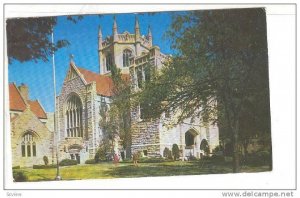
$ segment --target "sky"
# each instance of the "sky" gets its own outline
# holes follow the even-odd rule
[[[99,73],[98,55],[97,51],[98,45],[98,26],[101,26],[103,37],[105,37],[112,34],[113,14],[103,15],[100,17],[97,15],[86,15],[82,20],[75,24],[69,21],[63,16],[58,17],[58,22],[54,29],[54,41],[65,39],[69,41],[71,45],[67,47],[58,50],[55,54],[56,78],[56,91],[58,96],[60,94],[63,82],[69,67],[70,57],[71,53],[74,57],[74,61],[77,66]],[[32,61],[21,63],[15,60],[8,66],[8,78],[10,83],[13,82],[18,86],[23,83],[29,86],[29,95],[31,100],[39,100],[46,112],[54,112],[54,98],[52,70],[52,60],[49,56],[49,62],[40,61],[36,63]],[[138,14],[141,34],[146,35],[148,31],[148,27],[150,24],[153,38],[153,45],[159,46],[162,52],[166,54],[170,54],[174,53],[170,46],[171,42],[165,35],[166,30],[170,27],[172,20],[172,12],[161,12],[153,15],[151,14]],[[126,30],[134,34],[135,14],[115,14],[118,27],[118,32],[121,33]]]

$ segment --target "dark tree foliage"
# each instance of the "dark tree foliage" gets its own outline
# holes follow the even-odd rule
[[[172,46],[178,53],[167,62],[161,72],[157,73],[139,95],[139,100],[151,105],[151,117],[158,117],[165,111],[174,111],[178,113],[177,123],[187,118],[200,117],[202,122],[209,124],[217,123],[224,130],[220,130],[222,136],[228,138],[233,145],[234,154],[233,172],[239,172],[239,143],[247,138],[263,133],[270,138],[270,119],[268,73],[268,61],[266,31],[266,20],[265,9],[240,9],[199,11],[187,12],[174,17],[168,36],[173,41]]]
[[[180,156],[180,152],[179,148],[177,144],[173,144],[172,147],[172,152],[175,162]]]
[[[111,102],[108,108],[107,106],[106,110],[102,109],[100,113],[101,115],[100,125],[106,135],[107,138],[114,141],[115,137],[119,136],[121,140],[124,149],[126,150],[127,156],[131,156],[130,151],[131,153],[131,130],[130,99],[130,88],[129,79],[125,76],[122,75],[120,69],[117,68],[116,65],[112,65],[111,70],[111,77],[113,81],[113,95],[111,98]]]
[[[114,66],[111,69],[111,75],[113,82],[113,93],[111,106],[110,110],[110,114],[112,117],[112,119],[115,119],[117,123],[118,133],[122,141],[123,147],[126,151],[127,152],[127,156],[131,156],[131,108],[130,93],[131,95],[130,88],[130,84],[129,77],[126,76],[121,74],[121,70],[116,67],[116,65],[112,65]]]
[[[52,43],[51,39],[51,35],[53,27],[57,24],[57,17],[36,17],[34,18],[17,18],[7,19],[6,23],[7,47],[8,60],[10,64],[13,60],[17,60],[21,62],[32,61],[32,60],[36,62],[39,60],[41,60],[45,62],[49,61],[49,57],[51,53],[57,50],[70,44],[67,40],[63,39],[57,40],[56,43]],[[66,19],[74,23],[76,23],[84,17],[82,16],[67,16]]]

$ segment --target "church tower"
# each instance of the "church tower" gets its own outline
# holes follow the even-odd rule
[[[127,31],[120,33],[118,32],[118,28],[116,16],[114,16],[112,27],[112,34],[104,38],[102,34],[101,28],[99,26],[98,35],[98,52],[99,60],[100,74],[110,75],[111,68],[114,64],[121,69],[122,73],[129,74],[129,67],[132,63],[134,57],[137,57],[149,52],[152,47],[152,36],[149,28],[147,36],[141,35],[140,29],[139,22],[137,17],[135,17],[135,21],[134,34]]]

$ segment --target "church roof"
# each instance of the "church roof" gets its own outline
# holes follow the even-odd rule
[[[95,82],[96,84],[96,88],[97,94],[105,96],[112,96],[113,92],[112,90],[113,88],[113,83],[112,79],[108,76],[98,74],[93,72],[76,66],[79,71],[83,76],[86,82],[88,83]]]
[[[26,108],[26,104],[20,93],[17,88],[15,84],[14,83],[10,83],[9,86],[9,100],[10,110],[20,111],[24,111]]]
[[[79,71],[83,76],[83,77],[87,83],[95,82],[96,84],[96,88],[97,94],[109,97],[113,95],[113,82],[111,77],[109,76],[99,74],[76,66]],[[128,74],[122,74],[122,78],[127,81],[129,81],[130,78]]]
[[[10,110],[13,111],[19,111],[23,112],[29,104],[30,109],[38,118],[45,119],[47,118],[47,116],[44,110],[38,100],[33,101],[29,100],[25,101],[18,89],[14,83],[10,83],[9,86],[9,98]]]
[[[33,101],[29,100],[27,101],[30,106],[30,110],[39,118],[43,119],[47,119],[47,116],[41,105],[38,100]]]

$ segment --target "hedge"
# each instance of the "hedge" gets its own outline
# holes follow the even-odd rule
[[[22,171],[18,170],[13,170],[13,177],[15,182],[24,182],[28,180],[28,178],[26,174]]]
[[[77,165],[77,160],[68,159],[64,159],[58,164],[61,166],[68,166]]]
[[[55,168],[58,166],[54,164],[50,165],[33,165],[33,169],[48,169]]]
[[[20,169],[20,166],[15,166],[13,167],[11,168],[13,169]]]
[[[95,159],[89,159],[85,161],[85,164],[96,164],[96,163]]]

